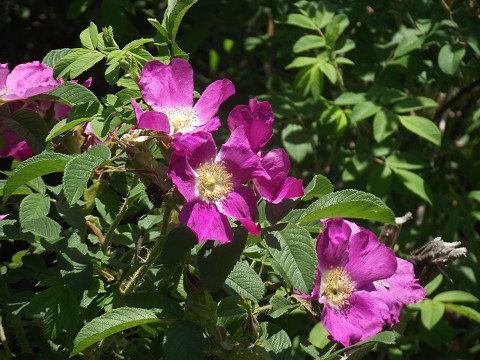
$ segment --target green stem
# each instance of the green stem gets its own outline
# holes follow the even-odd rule
[[[0,340],[3,346],[4,350],[7,354],[9,358],[12,357],[13,357],[7,340],[5,334],[2,321],[2,317],[0,315]]]
[[[32,354],[32,350],[25,335],[25,332],[22,325],[20,318],[16,315],[12,315],[12,325],[14,329],[18,342],[22,350],[22,353],[27,354]]]
[[[129,192],[123,203],[108,230],[105,236],[101,247],[104,254],[108,255],[109,251],[109,246],[112,239],[114,235],[114,233],[122,219],[128,209],[129,203]],[[133,179],[132,184],[130,190],[134,188],[138,180],[136,175]]]
[[[132,276],[127,282],[123,290],[121,290],[124,297],[129,294],[135,289],[139,282],[141,282],[148,272],[150,268],[160,255],[165,241],[172,208],[166,205],[164,212],[163,220],[162,222],[161,233],[157,240],[155,244],[148,255],[145,261],[141,266]]]

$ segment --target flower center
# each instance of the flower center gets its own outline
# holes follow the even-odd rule
[[[174,133],[183,132],[188,130],[197,122],[198,118],[196,113],[193,108],[187,107],[183,107],[181,108],[177,108],[161,109],[160,111],[167,115],[170,125],[172,134]]]
[[[213,203],[222,199],[233,189],[231,180],[232,176],[225,168],[224,163],[216,163],[212,161],[201,165],[196,171],[198,175],[197,182],[197,186],[201,199],[207,202]]]
[[[351,295],[355,290],[354,284],[353,283],[348,272],[341,267],[337,267],[329,270],[323,283],[324,287],[322,294],[325,296],[327,304],[331,307],[335,309],[340,309],[349,304],[349,299]]]

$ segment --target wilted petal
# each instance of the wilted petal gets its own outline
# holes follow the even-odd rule
[[[51,90],[63,83],[63,80],[56,80],[53,76],[53,69],[37,61],[17,65],[8,76],[6,82],[6,94],[0,96],[1,99],[10,101],[13,100],[25,99]]]
[[[423,300],[426,295],[424,288],[420,285],[415,277],[413,266],[410,262],[397,257],[397,268],[393,276],[386,279],[374,282],[375,287],[378,292],[389,309],[389,314],[388,323],[392,326],[399,322],[399,317],[403,306],[412,304]]]
[[[265,101],[263,102],[258,102],[256,98],[249,100],[249,106],[243,105],[236,106],[229,114],[227,122],[231,131],[240,126],[244,126],[247,139],[251,146],[253,151],[256,153],[268,142],[273,135],[273,130],[272,126],[274,119],[273,112],[269,103]]]
[[[248,231],[255,235],[259,234],[258,226],[256,225],[254,221],[256,214],[256,199],[252,190],[245,186],[241,185],[236,187],[217,205],[221,213],[237,219],[246,227]]]
[[[160,109],[180,107],[192,107],[193,103],[193,71],[188,61],[174,57],[168,66],[157,60],[153,60],[146,63],[143,67],[139,82],[139,86],[142,96],[146,103],[155,109]]]
[[[352,345],[357,342],[364,340],[376,334],[381,331],[384,323],[384,317],[388,310],[386,306],[376,292],[357,291],[349,298],[350,306],[341,310],[335,310],[327,306],[324,307],[321,317],[321,321],[325,328],[331,335],[335,341],[341,342],[346,347]]]
[[[362,228],[359,232],[351,236],[349,250],[349,259],[348,263],[344,268],[351,273],[352,280],[359,284],[363,282],[369,282],[387,278],[393,275],[397,266],[395,254],[393,253],[392,249],[379,242],[375,235],[371,231]]]
[[[196,132],[198,133],[187,134],[175,137],[171,144],[172,148],[178,151],[181,150],[187,155],[188,162],[193,169],[197,169],[202,164],[214,160],[217,154],[216,144],[211,134],[206,132]]]
[[[195,105],[194,109],[198,116],[199,121],[197,125],[203,125],[209,122],[213,119],[219,108],[222,103],[229,97],[235,93],[235,88],[231,81],[227,79],[221,79],[223,80],[218,80],[210,84],[205,90]]]
[[[222,242],[231,242],[233,235],[232,230],[229,224],[227,217],[219,212],[216,205],[202,202],[195,202],[189,203],[187,202],[183,207],[179,215],[179,220],[193,230],[197,236],[199,243],[208,240],[216,240]]]
[[[252,150],[246,138],[243,126],[241,126],[234,130],[225,144],[221,148],[216,158],[216,162],[224,162],[226,170],[232,175],[232,181],[234,185],[239,185],[255,177],[262,176],[268,179],[270,178],[261,165],[258,157]]]

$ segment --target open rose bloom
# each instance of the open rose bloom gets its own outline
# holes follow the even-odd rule
[[[347,346],[366,339],[381,331],[384,324],[394,325],[397,321],[403,306],[423,300],[425,292],[414,277],[413,266],[404,260],[396,258],[392,250],[379,242],[373,233],[351,222],[337,218],[323,221],[324,231],[319,235],[316,248],[318,257],[318,263],[314,290],[307,298],[313,301],[318,301],[324,305],[321,317],[321,322],[334,339]]]
[[[248,187],[244,185],[249,179],[259,176],[267,176],[262,168],[258,157],[251,149],[246,138],[243,127],[239,127],[231,135],[228,141],[223,145],[218,153],[212,134],[205,132],[200,132],[176,138],[171,144],[175,151],[172,155],[168,173],[174,184],[185,199],[185,203],[179,215],[179,220],[195,232],[199,241],[216,240],[223,242],[231,241],[233,234],[227,216],[236,219],[253,234],[258,234],[259,230],[255,223],[256,209],[256,198],[253,191]]]
[[[209,85],[194,105],[194,94],[193,71],[188,61],[174,57],[168,66],[157,60],[150,61],[143,67],[139,82],[140,91],[145,102],[150,106],[153,110],[144,112],[134,100],[131,101],[137,120],[137,127],[143,129],[164,132],[170,135],[192,133],[200,131],[216,131],[220,125],[220,121],[216,114],[221,104],[236,91],[233,85],[229,79],[218,80]]]

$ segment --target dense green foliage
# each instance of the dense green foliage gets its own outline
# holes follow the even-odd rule
[[[11,349],[2,348],[0,356],[35,353],[42,359],[64,359],[70,356],[105,359],[177,359],[216,358],[331,359],[347,353],[333,346],[315,314],[292,289],[308,293],[313,287],[316,260],[313,240],[321,229],[318,218],[343,217],[356,219],[379,234],[383,224],[412,211],[415,220],[405,223],[393,250],[402,258],[437,236],[448,242],[460,241],[468,253],[427,285],[428,300],[406,307],[399,325],[351,348],[353,357],[475,359],[480,352],[479,269],[480,243],[480,33],[478,29],[480,6],[474,1],[375,1],[360,0],[328,1],[248,0],[244,1],[180,0],[172,7],[157,1],[101,0],[57,5],[47,1],[1,5],[10,11],[1,26],[15,30],[22,15],[28,24],[45,9],[72,26],[63,35],[55,25],[34,25],[48,40],[36,59],[2,58],[2,62],[41,60],[55,69],[55,76],[83,81],[93,74],[91,89],[69,82],[43,96],[72,106],[68,118],[49,128],[32,130],[33,113],[25,113],[21,121],[2,109],[1,117],[24,125],[26,139],[40,154],[21,163],[6,163],[2,172],[2,214],[13,214],[1,222],[0,316]],[[98,145],[83,154],[71,129],[90,121],[95,134],[103,141],[116,127],[120,138],[135,122],[129,98],[140,98],[136,81],[143,65],[152,58],[165,59],[172,57],[188,58],[195,70],[198,91],[217,78],[232,79],[238,93],[223,106],[222,122],[232,106],[255,96],[270,102],[275,113],[275,134],[272,147],[284,146],[292,160],[292,175],[305,179],[306,193],[295,210],[277,214],[264,203],[259,204],[263,236],[251,236],[236,228],[233,242],[220,246],[212,242],[197,245],[195,236],[162,206],[158,206],[155,189],[125,170],[138,168],[145,159],[122,149]],[[9,31],[4,54],[22,53],[22,32]],[[63,138],[61,152],[52,152],[50,141]],[[158,161],[164,157],[159,148],[149,148]],[[117,160],[130,156],[120,169]],[[226,129],[215,137],[226,139]]]

